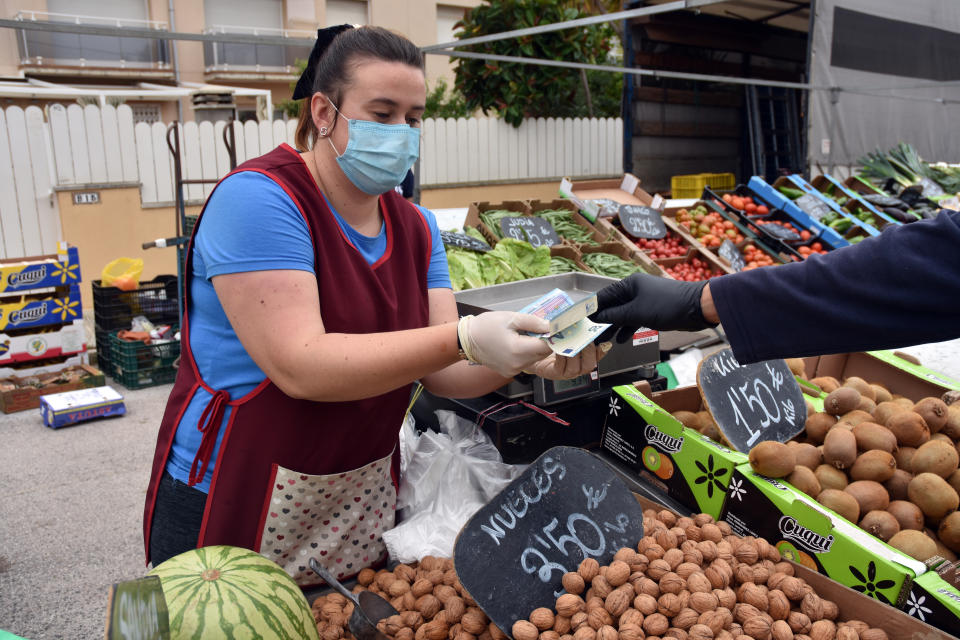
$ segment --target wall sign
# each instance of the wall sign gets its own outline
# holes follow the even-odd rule
[[[72,196],[73,204],[77,205],[88,204],[100,204],[100,199],[99,192],[94,191],[92,192],[73,192]]]

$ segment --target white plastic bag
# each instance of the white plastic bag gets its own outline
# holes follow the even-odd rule
[[[427,431],[417,436],[411,420],[405,421],[401,435],[402,471],[397,504],[399,525],[383,533],[383,538],[392,559],[402,563],[414,562],[427,555],[452,558],[455,539],[462,527],[472,515],[495,496],[523,470],[524,466],[504,464],[498,451],[486,434],[473,423],[449,411],[437,411],[440,432]]]

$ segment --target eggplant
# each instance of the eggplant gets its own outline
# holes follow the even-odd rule
[[[907,206],[899,198],[878,194],[867,194],[862,196],[863,199],[869,203],[881,207],[893,207],[904,208]]]
[[[883,207],[883,212],[899,222],[906,223],[917,221],[917,217],[901,209],[894,207]]]

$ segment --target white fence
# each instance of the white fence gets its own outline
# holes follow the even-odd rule
[[[140,184],[143,205],[173,204],[175,197],[174,164],[167,143],[167,124],[134,123],[130,106],[51,105],[45,113],[38,107],[9,107],[0,113],[0,258],[52,253],[60,236],[60,223],[53,188],[91,185]],[[420,182],[426,186],[620,174],[622,169],[622,121],[618,119],[535,119],[515,128],[495,118],[428,120],[424,122],[421,149]],[[184,179],[217,179],[229,171],[229,157],[222,137],[226,122],[187,122],[181,127],[180,142]],[[284,142],[293,145],[296,122],[280,121],[233,123],[237,163],[262,154]],[[185,192],[188,202],[202,202],[214,185],[186,185]]]

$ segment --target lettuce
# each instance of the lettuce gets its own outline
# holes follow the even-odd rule
[[[499,241],[495,248],[485,254],[455,247],[448,247],[446,251],[452,286],[455,291],[492,285],[548,275],[550,271],[550,249],[544,246],[535,248],[526,242],[508,238]]]

